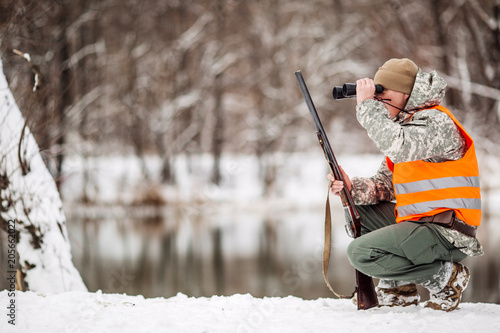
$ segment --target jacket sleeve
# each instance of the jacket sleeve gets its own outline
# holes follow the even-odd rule
[[[388,169],[386,161],[384,160],[375,176],[369,178],[353,177],[352,182],[351,194],[356,205],[371,205],[376,204],[382,201],[390,201],[395,200],[392,178],[392,172]]]
[[[410,122],[400,123],[393,121],[383,103],[373,100],[366,100],[356,106],[357,116],[358,121],[366,130],[369,136],[382,153],[396,163],[418,160],[424,160],[434,162],[441,162],[447,160],[455,160],[462,157],[465,141],[451,118],[443,112],[436,109],[428,109],[416,112]]]

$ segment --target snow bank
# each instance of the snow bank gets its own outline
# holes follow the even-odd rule
[[[9,89],[7,81],[3,73],[3,66],[0,58],[0,173],[2,177],[0,221],[6,222],[19,233],[16,245],[16,251],[19,256],[18,262],[24,275],[24,280],[30,289],[45,292],[60,292],[72,290],[87,291],[79,273],[73,265],[70,250],[70,242],[66,227],[66,218],[63,212],[62,202],[54,180],[45,165],[39,152],[38,146],[33,135],[25,125],[25,121]],[[15,270],[14,264],[9,270]]]
[[[352,332],[388,333],[395,332],[438,332],[442,333],[475,332],[498,332],[500,328],[500,305],[477,303],[463,303],[458,310],[449,313],[436,311],[418,306],[403,308],[377,308],[358,312],[350,300],[325,299],[305,300],[291,296],[284,298],[255,298],[250,295],[215,296],[208,298],[190,298],[182,294],[167,299],[163,298],[146,299],[142,296],[133,296],[113,294],[74,292],[45,296],[31,292],[18,292],[16,298],[16,328],[9,324],[4,313],[1,317],[0,332],[174,332]],[[0,296],[1,311],[7,311],[5,307],[9,300],[7,291],[1,291]]]
[[[259,171],[259,160],[253,155],[225,154],[221,160],[222,183],[218,186],[212,185],[210,177],[214,158],[208,154],[186,156],[182,155],[175,156],[174,165],[177,185],[164,186],[164,195],[168,201],[190,202],[194,199],[216,203],[229,202],[233,204],[252,201],[262,202],[271,199],[263,196],[263,181]],[[62,186],[64,201],[69,209],[73,203],[80,202],[84,186],[87,190],[87,194],[94,202],[111,204],[120,203],[130,204],[140,188],[146,184],[139,159],[135,156],[112,156],[90,157],[86,163],[77,154],[66,157],[64,166],[65,180]],[[328,167],[319,146],[313,153],[273,154],[268,157],[269,166],[279,170],[275,176],[272,198],[304,206],[325,203]],[[339,162],[351,176],[372,176],[381,164],[383,155],[346,155],[339,157]],[[144,158],[144,163],[153,182],[160,184],[161,160],[160,156],[151,155]],[[86,166],[91,170],[90,179],[86,180],[84,176]]]

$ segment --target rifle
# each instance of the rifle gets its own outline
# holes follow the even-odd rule
[[[367,309],[379,305],[372,278],[355,269],[356,281],[356,286],[354,291],[351,296],[345,296],[337,294],[331,286],[328,280],[327,274],[330,256],[331,240],[331,215],[329,201],[329,195],[326,202],[325,225],[325,244],[323,256],[323,277],[329,289],[339,298],[352,298],[357,292],[357,305],[358,309]],[[334,154],[308,90],[300,69],[294,73],[312,118],[317,131],[316,133],[320,144],[323,150],[330,169],[335,179],[344,181]],[[340,192],[340,196],[343,206],[346,223],[345,227],[348,235],[353,238],[361,237],[361,226],[359,214],[348,190],[344,187]]]

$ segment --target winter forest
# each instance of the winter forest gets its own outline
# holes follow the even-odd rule
[[[10,272],[16,273],[16,288],[45,294],[75,291],[165,297],[205,297],[250,294],[254,297],[297,297],[307,300],[333,297],[321,277],[324,212],[329,172],[312,122],[293,73],[301,69],[340,165],[352,176],[373,176],[383,157],[355,118],[355,100],[334,101],[332,87],[373,75],[387,59],[409,57],[424,71],[437,70],[447,83],[445,103],[475,140],[481,176],[483,219],[477,235],[487,253],[483,257],[465,259],[472,277],[463,302],[500,303],[500,246],[500,0],[324,0],[306,1],[260,0],[252,1],[230,0],[0,0],[0,216],[0,290],[8,289]],[[344,253],[350,239],[345,233],[341,200],[331,197],[334,228],[330,277],[335,287],[346,295],[354,287],[354,273]],[[10,235],[16,235],[16,268],[8,267]]]

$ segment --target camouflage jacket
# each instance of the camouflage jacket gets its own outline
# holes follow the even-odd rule
[[[357,105],[356,109],[358,122],[366,129],[368,135],[383,154],[388,157],[395,163],[418,160],[422,160],[430,162],[441,162],[460,159],[466,151],[466,143],[452,119],[443,112],[436,109],[429,109],[434,106],[439,105],[444,97],[445,81],[434,71],[430,73],[425,73],[419,69],[413,89],[404,110],[391,120],[388,110],[383,103],[375,100],[367,100]],[[352,195],[356,205],[369,205],[384,201],[395,201],[392,179],[392,172],[388,169],[385,158],[376,175],[369,178],[353,177],[352,182]],[[442,235],[458,247],[464,248],[463,252],[469,255],[482,255],[482,248],[475,238],[471,238],[452,230],[440,227]]]

